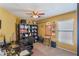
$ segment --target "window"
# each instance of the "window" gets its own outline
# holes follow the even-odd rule
[[[70,20],[66,20],[58,21],[57,26],[58,24],[58,26],[57,30],[58,28],[57,33],[58,34],[57,37],[59,41],[60,42],[66,44],[74,45],[73,44],[73,19],[68,19]]]

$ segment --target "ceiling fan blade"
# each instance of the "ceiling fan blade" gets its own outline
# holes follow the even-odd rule
[[[45,13],[38,13],[38,15],[45,15]]]

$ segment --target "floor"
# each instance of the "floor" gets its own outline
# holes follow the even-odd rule
[[[35,43],[34,46],[33,52],[32,56],[76,56],[76,54],[66,51],[62,49],[49,47],[44,45],[40,43]]]

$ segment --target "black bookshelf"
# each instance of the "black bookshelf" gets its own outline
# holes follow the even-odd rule
[[[19,30],[18,28],[19,35],[19,39],[26,38],[28,38],[30,36],[34,37],[35,40],[38,40],[38,26],[37,25],[33,25],[25,24],[21,23],[23,24],[19,24],[19,28],[18,26]]]
[[[30,31],[31,29],[31,35],[35,38],[33,39],[38,40],[38,26],[36,25],[29,25],[31,26]]]
[[[26,50],[31,51],[33,48],[34,39],[32,39],[31,30],[30,28],[32,27],[28,24],[27,25],[25,20],[23,20],[19,23],[21,24],[18,24],[17,30],[18,34],[17,37],[18,35],[17,45],[18,43],[21,48],[20,50],[23,50],[28,49]]]
[[[36,25],[32,25],[26,24],[26,22],[24,20],[20,22],[21,23],[17,25],[17,33],[18,39],[16,40],[27,39],[29,38],[27,37],[33,37],[35,41],[36,40],[37,42],[38,38],[38,26]]]
[[[19,29],[20,39],[27,38],[30,36],[31,36],[30,25],[26,24],[20,24],[19,26],[20,28]]]

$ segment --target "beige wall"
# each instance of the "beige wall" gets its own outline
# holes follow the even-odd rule
[[[51,38],[51,40],[54,41],[56,41],[57,45],[57,47],[63,48],[75,53],[76,53],[77,45],[76,43],[77,39],[77,18],[76,11],[71,12],[67,13],[60,15],[59,15],[45,19],[41,20],[38,21],[38,31],[39,35],[43,36],[44,38],[45,34],[45,26],[46,22],[51,22],[51,24],[54,20],[56,22],[61,20],[65,20],[72,19],[73,17],[74,21],[74,45],[73,46],[65,44],[62,44],[62,43],[58,41],[57,36],[55,39],[52,35]]]
[[[5,35],[7,41],[11,41],[10,40],[12,36],[14,32],[15,34],[15,30],[16,18],[18,18],[6,10],[2,8],[0,8],[0,19],[2,23],[1,24],[0,35]]]

